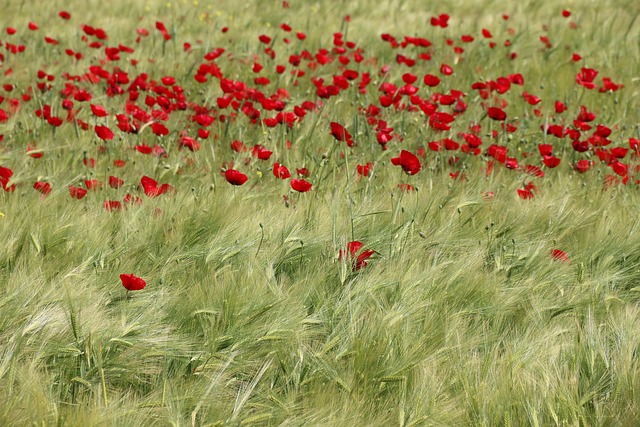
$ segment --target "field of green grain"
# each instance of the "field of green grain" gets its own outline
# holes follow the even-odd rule
[[[0,401],[0,426],[636,426],[640,424],[640,26],[640,6],[634,1],[501,2],[341,1],[51,1],[36,5],[26,1],[4,5],[0,20]],[[417,156],[421,169],[416,174],[398,164],[402,149]],[[144,290],[126,291],[121,274],[142,278]],[[246,183],[232,186],[229,169],[245,174]],[[422,77],[438,76],[441,84],[430,87]],[[506,112],[506,120],[494,119],[491,107]],[[286,165],[292,177],[277,176],[279,164]],[[332,123],[339,123],[351,135],[332,132]],[[451,113],[450,130],[437,127]],[[475,154],[468,141],[483,141]],[[428,40],[430,46],[411,44],[416,38]],[[301,192],[297,178],[313,186]],[[147,189],[145,175],[159,184]],[[262,160],[258,149],[273,153]]]

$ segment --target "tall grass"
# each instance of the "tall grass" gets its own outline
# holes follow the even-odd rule
[[[65,125],[55,132],[32,113],[45,102],[59,107],[61,82],[55,91],[34,94],[34,99],[0,128],[0,163],[15,170],[16,193],[0,192],[0,418],[1,425],[321,425],[325,426],[560,425],[639,425],[640,417],[638,350],[640,343],[640,239],[637,185],[603,186],[604,168],[582,175],[570,167],[578,159],[570,146],[556,148],[564,163],[541,179],[499,167],[487,176],[485,156],[465,160],[466,181],[451,180],[444,155],[429,153],[419,174],[410,178],[389,163],[402,147],[419,148],[438,136],[420,118],[389,110],[386,118],[404,140],[382,152],[357,110],[377,100],[378,92],[358,96],[355,90],[327,102],[292,130],[216,121],[211,137],[197,154],[175,149],[187,116],[171,116],[169,137],[119,134],[103,157],[97,156],[97,137]],[[479,100],[468,88],[472,82],[522,71],[530,89],[547,102],[566,100],[575,115],[582,104],[598,112],[598,121],[614,127],[616,146],[638,136],[638,6],[633,2],[594,7],[591,2],[571,2],[571,12],[579,28],[570,30],[557,5],[453,2],[436,10],[419,2],[292,2],[288,10],[278,2],[196,2],[48,2],[35,9],[25,2],[7,5],[0,26],[20,26],[28,51],[8,58],[0,70],[13,69],[12,82],[23,91],[42,67],[50,74],[85,72],[92,57],[75,64],[42,41],[44,31],[81,49],[79,24],[85,23],[106,29],[110,44],[126,43],[136,48],[137,69],[121,61],[132,77],[143,70],[156,79],[171,74],[180,80],[193,100],[212,105],[221,93],[217,84],[197,85],[192,76],[204,53],[222,45],[238,59],[223,66],[228,78],[252,80],[253,55],[266,62],[257,34],[276,34],[281,21],[308,34],[303,46],[311,51],[330,45],[333,32],[343,31],[381,65],[394,63],[395,53],[379,41],[380,33],[424,35],[445,49],[444,38],[427,24],[432,15],[451,13],[450,38],[490,27],[499,41],[507,37],[507,26],[518,30],[512,44],[520,59],[512,61],[480,44],[470,45],[464,60],[455,65],[456,78],[442,84],[468,92],[465,122],[484,120],[486,133],[500,127],[487,122]],[[314,190],[296,194],[266,166],[252,162],[247,185],[232,188],[218,172],[223,161],[243,162],[228,146],[235,139],[264,144],[288,167],[308,167]],[[626,88],[602,95],[575,87],[573,50]],[[177,191],[113,213],[102,209],[103,200],[141,193],[136,184],[143,174],[173,185]],[[551,141],[523,105],[519,132],[499,137],[514,152],[535,151],[538,143]],[[70,199],[66,187],[92,177],[106,182],[110,174],[121,174],[127,183],[123,189],[105,189],[80,201]],[[359,271],[337,255],[354,239],[377,251]],[[348,124],[360,146],[354,155],[328,134],[329,120]],[[455,58],[443,55],[410,71],[395,65],[389,77],[373,76],[375,85],[409,71],[422,75]],[[302,102],[313,95],[313,85],[305,78],[295,90],[292,75],[270,75]],[[136,273],[149,283],[144,290],[127,294],[119,282],[120,273]],[[130,148],[141,142],[166,146],[168,158],[145,157]],[[533,200],[519,200],[515,190],[531,180],[539,187]],[[278,62],[283,62],[301,46],[277,41]],[[165,44],[154,30],[155,20],[163,20],[175,37]],[[30,187],[39,178],[53,183],[53,192],[44,198]],[[376,161],[372,177],[357,177],[354,164]],[[24,155],[26,144],[35,140],[46,155],[40,160]],[[545,51],[538,39],[546,23],[555,48]],[[94,101],[116,112],[122,100],[95,97]],[[56,15],[63,8],[73,13],[72,24],[63,24]],[[83,166],[84,151],[99,160],[95,170]],[[136,27],[146,27],[153,33],[136,45]],[[36,37],[23,29],[31,19],[42,25]],[[554,248],[568,253],[568,263],[552,258]],[[183,52],[181,41],[193,42],[197,55]],[[111,165],[116,157],[128,161],[123,173]],[[506,95],[515,111],[520,104],[515,93]],[[411,183],[417,191],[403,192],[396,184]]]

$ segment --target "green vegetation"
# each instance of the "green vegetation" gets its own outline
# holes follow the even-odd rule
[[[447,9],[432,9],[418,1],[368,2],[266,2],[64,2],[57,0],[34,7],[26,2],[7,6],[0,19],[1,41],[27,46],[22,54],[4,52],[0,81],[14,87],[0,92],[9,118],[0,123],[0,166],[12,169],[16,191],[0,191],[0,425],[119,426],[257,426],[640,425],[640,197],[633,139],[640,138],[639,7],[635,2],[603,4],[575,1],[567,5],[455,1]],[[167,136],[156,136],[148,123],[136,134],[118,130],[115,114],[123,113],[130,94],[108,96],[106,79],[93,83],[68,80],[93,94],[92,102],[74,102],[76,117],[90,125],[86,131],[63,110],[64,72],[79,76],[99,62],[111,74],[119,66],[131,80],[143,72],[156,81],[171,75],[184,90],[189,108],[169,112]],[[455,89],[464,92],[467,108],[444,133],[431,128],[427,114],[390,106],[380,114],[395,135],[383,151],[364,112],[371,103],[380,106],[378,86],[386,81],[403,87],[402,74],[414,73],[423,99]],[[205,54],[219,46],[227,51],[215,61],[225,77],[273,95],[279,87],[288,90],[285,112],[307,100],[318,106],[292,125],[267,126],[262,120],[277,115],[255,103],[262,115],[253,125],[243,112],[216,106],[223,93],[216,77],[199,84],[194,78]],[[318,99],[312,77],[323,77],[327,86],[343,69],[337,60],[313,70],[303,61],[304,76],[294,77],[289,55],[332,48],[335,31],[362,48],[365,59],[348,67],[371,74],[372,82],[363,94],[356,83],[333,98]],[[603,150],[632,147],[619,161],[629,170],[621,174],[610,156],[602,160],[593,143],[585,153],[574,150],[570,138],[545,134],[540,126],[554,123],[570,128],[582,105],[598,117],[579,138],[586,141],[600,123],[613,130]],[[481,124],[482,155],[431,150],[428,142],[450,137],[462,144],[471,124]],[[183,129],[195,140],[194,105],[205,106],[215,119],[199,150],[179,149]],[[515,73],[524,75],[525,85],[484,100],[470,85]],[[105,46],[133,47],[117,61],[105,61],[105,48],[93,49],[81,40],[83,23],[106,30]],[[273,174],[273,162],[308,170],[312,191],[299,192]],[[380,34],[428,38],[433,44],[429,49],[393,50]],[[390,162],[404,149],[419,154],[422,170],[411,177]],[[360,269],[351,263],[346,248],[354,240],[375,251]],[[512,170],[485,153],[491,144],[505,145],[520,165]],[[487,117],[486,107],[502,100],[514,133]],[[153,198],[138,184],[145,175],[174,188]],[[95,178],[103,187],[76,201],[67,190]],[[358,144],[351,147],[330,135],[330,122],[343,123]],[[147,282],[145,290],[126,292],[118,275],[135,274]],[[593,90],[575,83],[582,66],[600,71]],[[230,165],[249,176],[245,185],[231,186],[220,171]],[[542,163],[537,144],[550,144],[561,165],[551,169]],[[56,128],[34,114],[46,104],[66,122]],[[414,58],[424,50],[434,57],[410,67],[395,62],[398,53]],[[38,69],[54,77],[51,90],[38,90]],[[128,194],[143,200],[105,210],[105,200],[120,201]],[[442,13],[451,14],[448,28],[431,27],[429,19]],[[116,137],[103,142],[94,131],[94,125],[108,125]],[[430,88],[421,83],[426,72],[441,76],[442,87]],[[267,162],[250,154],[256,143],[274,152]],[[142,154],[135,145],[162,146],[167,155]],[[624,88],[598,92],[605,75]],[[160,94],[142,90],[136,105],[151,112],[144,98]],[[105,106],[108,117],[92,116],[89,103]],[[534,107],[523,100],[523,89],[543,99]],[[535,184],[530,200],[517,196],[529,181]],[[544,178],[525,172],[524,164],[540,166]],[[32,188],[36,181],[52,184],[48,195]],[[356,165],[373,164],[369,177],[356,173]],[[120,189],[107,185],[112,174],[126,181]],[[162,20],[171,38],[167,42],[154,26]],[[495,49],[480,35],[483,27],[492,31]],[[594,163],[582,174],[574,166],[582,159]],[[445,41],[449,37],[466,51],[457,55]],[[555,100],[569,106],[563,117],[554,111]],[[455,68],[452,77],[439,73],[442,62]],[[235,153],[229,145],[241,140],[249,150]],[[270,85],[253,86],[256,76],[268,76]],[[79,61],[65,54],[67,47],[84,55]],[[30,144],[44,156],[36,158],[25,153]],[[462,34],[473,34],[474,42],[460,44]],[[137,27],[150,31],[137,44]],[[68,22],[57,16],[63,8],[72,15]],[[257,39],[262,33],[273,39],[267,46]],[[259,75],[251,69],[256,61],[265,67]],[[277,53],[274,61],[263,50],[269,46]],[[10,110],[10,98],[19,99],[17,111]],[[539,36],[548,35],[552,47],[546,48]],[[282,75],[274,71],[277,63],[288,67]],[[291,34],[279,29],[282,22],[292,26]],[[54,37],[60,45],[45,43],[43,36]],[[6,26],[19,30],[11,37],[4,32]],[[570,59],[575,52],[584,58],[577,64]],[[29,32],[29,20],[41,28]]]

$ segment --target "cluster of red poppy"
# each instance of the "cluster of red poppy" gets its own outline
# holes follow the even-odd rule
[[[422,32],[444,39],[440,44],[423,37],[381,34],[382,46],[360,46],[340,32],[333,33],[332,44],[311,51],[305,33],[284,22],[271,34],[256,34],[259,53],[248,59],[236,59],[232,45],[219,46],[200,55],[190,40],[183,40],[183,59],[194,72],[187,80],[160,74],[160,65],[148,66],[132,56],[142,47],[152,49],[147,39],[159,36],[164,43],[179,37],[160,20],[151,24],[157,32],[141,27],[115,44],[106,30],[80,21],[69,12],[60,11],[58,25],[30,22],[5,29],[8,41],[0,41],[0,67],[5,81],[0,99],[0,125],[23,115],[34,115],[43,135],[46,129],[69,129],[96,141],[95,157],[81,156],[87,175],[113,151],[120,157],[141,156],[175,159],[180,165],[168,184],[123,170],[122,176],[103,176],[109,188],[127,195],[101,201],[105,210],[115,212],[132,203],[141,204],[140,189],[149,199],[177,192],[181,172],[194,166],[204,148],[215,147],[222,155],[221,173],[231,186],[265,186],[262,171],[269,168],[276,180],[287,180],[293,192],[308,193],[319,173],[313,166],[296,168],[296,178],[283,163],[304,157],[286,156],[293,143],[280,144],[260,140],[248,145],[237,139],[221,144],[221,129],[244,129],[248,127],[261,134],[275,127],[286,135],[309,130],[305,123],[320,123],[321,133],[310,133],[319,145],[342,144],[341,156],[357,158],[356,174],[374,180],[373,170],[384,172],[386,165],[374,151],[392,150],[390,162],[406,173],[393,187],[412,192],[420,182],[424,162],[441,162],[449,167],[448,174],[455,181],[465,181],[473,165],[489,176],[501,165],[518,179],[523,175],[539,179],[551,170],[572,163],[566,170],[583,174],[600,164],[611,170],[604,178],[607,184],[640,184],[640,141],[605,123],[594,123],[599,113],[584,105],[567,105],[562,94],[551,100],[532,93],[538,85],[527,85],[526,76],[518,72],[470,83],[457,64],[472,60],[465,48],[475,43],[478,51],[502,52],[499,64],[517,69],[516,29],[482,29],[476,34],[451,35],[452,16],[445,14],[434,15]],[[49,46],[63,49],[71,63],[84,65],[84,72],[76,75],[65,72],[55,76],[43,64],[41,69],[8,68],[6,58]],[[576,65],[575,84],[566,91],[616,92],[625,88],[594,68]],[[108,187],[97,179],[85,179],[67,187],[70,198],[79,200]],[[28,170],[16,180],[13,169],[21,163],[0,165],[0,186],[8,194],[28,180]],[[344,95],[359,100],[353,115],[327,118],[325,107]],[[536,146],[515,148],[508,142],[524,123],[527,129],[541,129],[534,141],[545,140]],[[32,160],[33,176],[49,153],[46,145],[30,141],[21,148]],[[361,269],[374,251],[361,251],[363,244],[354,240],[339,257],[356,259],[354,269]],[[45,199],[65,177],[49,176],[28,183]],[[421,123],[427,137],[423,140],[406,138],[406,129],[395,129],[409,117]],[[64,37],[38,36],[41,31],[55,32],[61,25],[74,25],[81,30],[73,45]],[[540,190],[530,181],[515,192],[523,200],[534,199]],[[199,85],[218,93],[214,101],[204,103],[191,94],[199,93]],[[550,34],[539,37],[544,55],[556,42]],[[240,60],[248,73],[243,77],[225,71]],[[13,76],[32,75],[33,83],[23,88]],[[233,29],[224,27],[218,44],[223,44]],[[34,95],[47,94],[42,105],[33,102]],[[117,158],[112,167],[124,168],[127,162]],[[567,9],[557,11],[566,20],[573,16]],[[584,58],[575,52],[570,61],[580,63]],[[16,138],[3,143],[16,149]],[[116,145],[128,147],[128,152],[117,151]],[[127,181],[141,183],[127,189]],[[382,57],[395,58],[380,65]],[[500,47],[495,33],[504,38]],[[138,282],[125,288],[141,288]],[[105,99],[103,106],[93,99]],[[578,28],[572,20],[568,27]]]

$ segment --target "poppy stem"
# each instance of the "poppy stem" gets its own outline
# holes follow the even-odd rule
[[[351,241],[355,240],[354,222],[353,215],[353,199],[351,191],[351,183],[349,167],[348,156],[345,150],[343,148],[343,153],[345,161],[346,168],[347,184],[347,188],[349,199],[349,211],[351,230]]]
[[[261,248],[262,242],[263,244],[264,234],[264,227],[262,223],[259,223],[259,224],[261,231],[261,238],[255,256],[256,258]]]

